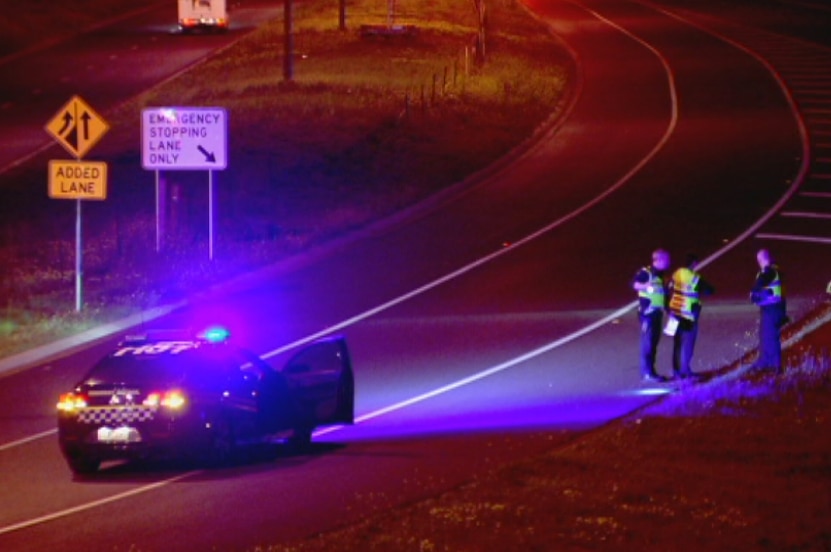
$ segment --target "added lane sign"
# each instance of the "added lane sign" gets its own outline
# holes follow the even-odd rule
[[[83,100],[77,96],[73,96],[53,117],[46,125],[45,130],[71,154],[79,159],[83,158],[86,154],[101,138],[109,129],[108,123]]]
[[[61,160],[50,160],[49,165],[49,198],[58,199],[105,200],[107,193],[107,164],[103,162],[75,161]]]
[[[142,167],[147,170],[224,170],[227,166],[227,113],[224,108],[208,107],[160,107],[142,109]]]

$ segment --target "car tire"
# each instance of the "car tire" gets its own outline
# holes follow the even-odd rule
[[[76,456],[74,457],[68,457],[67,462],[72,472],[77,475],[89,475],[97,472],[100,466],[101,462],[99,459],[83,456]]]
[[[288,439],[288,445],[292,452],[303,452],[308,450],[311,446],[313,428],[309,427],[294,428],[292,435]]]
[[[354,416],[354,383],[351,377],[349,377],[345,374],[339,379],[337,391],[337,408],[339,409],[339,413],[346,414],[349,420],[349,424],[353,422]]]
[[[223,467],[232,464],[236,454],[236,441],[233,425],[228,417],[220,416],[214,423],[211,432],[210,439],[205,456],[206,463],[210,467]]]

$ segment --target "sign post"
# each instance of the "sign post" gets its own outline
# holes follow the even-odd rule
[[[159,171],[168,170],[209,170],[209,259],[213,260],[214,250],[213,171],[227,169],[227,113],[224,108],[210,107],[155,107],[142,110],[142,165],[144,169],[156,171],[157,251],[161,249],[160,222]]]
[[[76,159],[76,162],[55,160],[49,162],[49,177],[48,192],[50,197],[56,199],[76,199],[76,223],[75,308],[76,312],[81,311],[83,303],[82,294],[83,271],[82,211],[81,201],[86,199],[101,200],[106,198],[107,163],[81,162],[82,158],[92,149],[109,129],[109,124],[78,96],[74,96],[53,116],[44,129]]]

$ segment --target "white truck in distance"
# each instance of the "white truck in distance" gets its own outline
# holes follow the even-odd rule
[[[184,31],[188,31],[200,28],[211,28],[221,30],[228,29],[229,21],[227,13],[226,0],[178,0],[178,15],[180,28]]]

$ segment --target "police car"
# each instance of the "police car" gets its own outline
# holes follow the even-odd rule
[[[57,405],[60,448],[71,470],[77,474],[95,473],[104,460],[140,458],[162,455],[196,456],[211,465],[224,465],[232,458],[237,448],[248,444],[281,441],[300,447],[310,444],[314,428],[324,425],[354,423],[354,380],[346,340],[339,336],[317,341],[296,352],[280,370],[276,370],[254,354],[231,345],[227,331],[215,329],[194,338],[176,339],[159,334],[128,337],[92,368],[70,392],[61,396]]]

